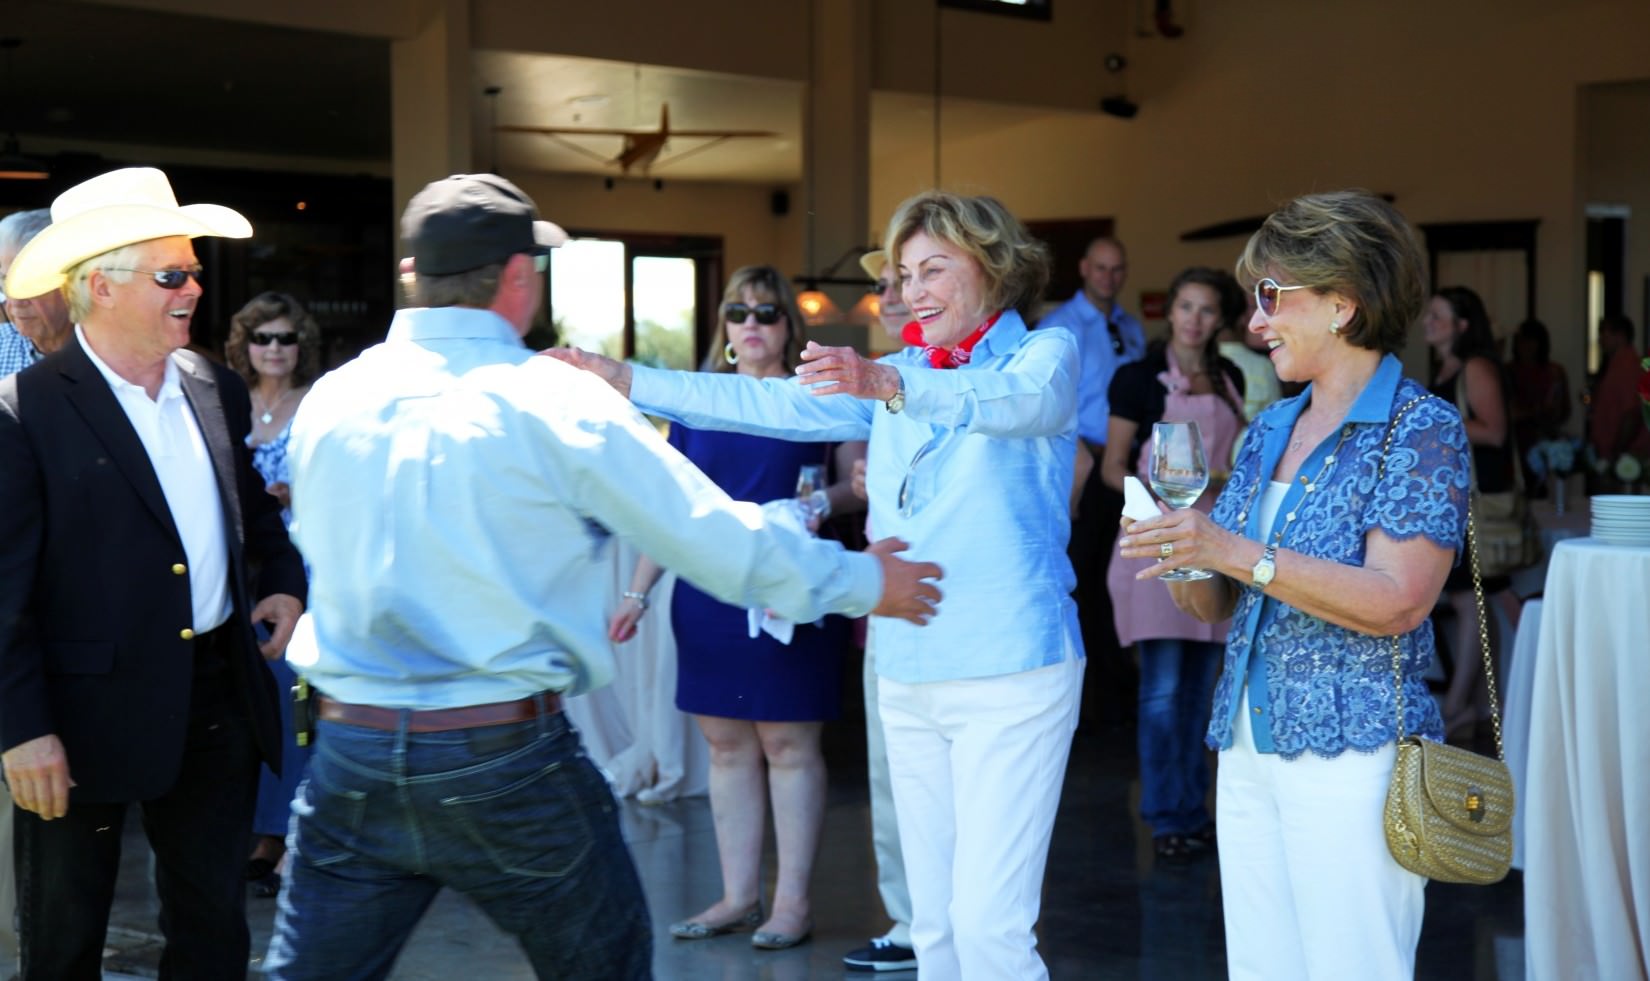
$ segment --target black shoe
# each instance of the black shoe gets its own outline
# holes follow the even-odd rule
[[[872,939],[867,946],[854,950],[844,956],[843,963],[849,971],[890,971],[915,970],[918,966],[914,950],[910,947],[898,945],[885,937]]]

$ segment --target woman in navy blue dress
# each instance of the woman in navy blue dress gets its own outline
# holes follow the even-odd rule
[[[817,624],[797,624],[788,646],[765,633],[750,639],[747,611],[716,601],[684,581],[677,581],[671,604],[671,622],[678,649],[677,707],[693,715],[710,747],[710,795],[724,888],[720,900],[670,929],[678,939],[698,939],[755,927],[752,944],[762,948],[790,947],[807,938],[812,927],[809,884],[824,814],[826,777],[820,742],[823,721],[837,717],[840,702],[841,656],[848,640],[847,621],[831,616]],[[864,507],[848,486],[853,460],[863,456],[864,444],[799,443],[734,433],[693,430],[674,425],[668,440],[734,499],[763,503],[795,496],[801,466],[836,464],[840,480],[815,494],[816,507],[848,511]],[[761,377],[791,378],[805,342],[803,323],[786,279],[771,266],[736,270],[725,290],[718,329],[703,369]],[[613,641],[629,640],[647,607],[647,595],[663,571],[644,557],[609,627]],[[766,920],[760,902],[759,864],[765,821],[764,797],[772,800],[778,859],[776,891]]]

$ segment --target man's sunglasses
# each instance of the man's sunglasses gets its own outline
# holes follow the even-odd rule
[[[299,345],[299,335],[297,331],[283,331],[285,332],[262,333],[251,333],[248,343],[253,346],[268,346],[273,344],[285,347],[293,347]]]
[[[897,280],[879,280],[866,287],[869,294],[879,296],[893,290],[897,290],[899,285]]]
[[[753,314],[758,324],[768,326],[775,324],[785,315],[784,310],[778,305],[770,303],[759,304],[752,306],[742,303],[729,303],[724,308],[724,316],[727,323],[734,324],[741,324]]]
[[[1108,320],[1107,327],[1113,351],[1115,355],[1122,355],[1125,350],[1125,346],[1124,341],[1121,335],[1120,329],[1116,323]]]
[[[144,274],[150,276],[155,284],[166,290],[176,290],[182,288],[190,278],[194,278],[196,282],[204,286],[203,279],[204,269],[198,265],[187,269],[172,269],[155,271],[130,268],[113,267],[108,271],[121,271]]]
[[[1303,285],[1282,286],[1269,276],[1256,282],[1254,289],[1254,295],[1257,309],[1264,315],[1269,318],[1276,314],[1281,300],[1281,294],[1288,291],[1309,288]]]

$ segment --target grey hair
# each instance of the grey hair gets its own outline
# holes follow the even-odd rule
[[[414,302],[423,307],[449,307],[454,306],[486,308],[491,305],[498,291],[505,263],[497,262],[474,269],[450,275],[418,274],[413,285]]]
[[[128,269],[136,260],[141,242],[125,246],[84,260],[69,269],[63,289],[72,321],[80,324],[93,307],[88,277],[95,271],[101,271],[113,281],[120,283],[130,282],[132,274]]]
[[[0,252],[16,252],[52,223],[51,212],[47,209],[36,209],[13,213],[0,220]]]

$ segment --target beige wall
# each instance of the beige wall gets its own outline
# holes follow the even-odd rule
[[[570,229],[715,235],[723,236],[726,272],[747,264],[773,264],[789,272],[800,271],[803,262],[799,188],[789,188],[793,208],[787,217],[775,217],[770,210],[771,188],[742,185],[667,183],[662,191],[655,191],[649,181],[618,181],[612,191],[603,189],[601,177],[530,174],[509,174],[512,179],[535,200],[544,216]]]
[[[1531,0],[1480,0],[1443,4],[1421,0],[1393,0],[1379,4],[1328,4],[1299,0],[1256,0],[1245,4],[1197,3],[1198,18],[1183,40],[1136,43],[1129,49],[1140,116],[1129,122],[1098,115],[1051,117],[943,146],[947,186],[997,194],[1025,218],[1113,216],[1131,254],[1130,294],[1162,287],[1179,268],[1196,262],[1229,267],[1242,241],[1181,244],[1179,233],[1206,224],[1264,212],[1302,192],[1358,185],[1393,195],[1413,222],[1539,218],[1538,314],[1555,329],[1555,351],[1576,373],[1582,357],[1583,270],[1580,84],[1650,77],[1650,4],[1629,0],[1553,4]],[[874,145],[871,225],[878,225],[932,166],[928,152],[883,160]],[[1650,178],[1641,153],[1635,178],[1640,189]]]

